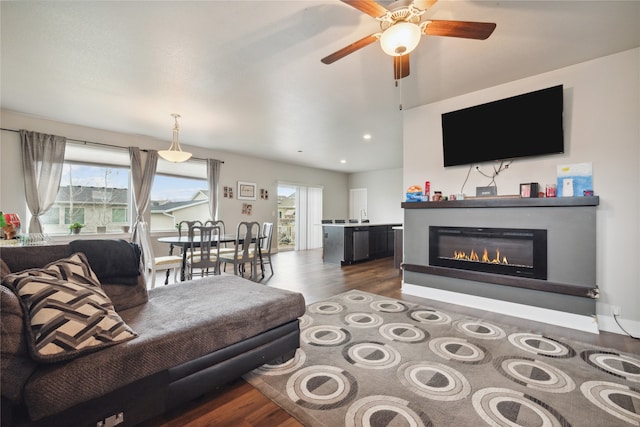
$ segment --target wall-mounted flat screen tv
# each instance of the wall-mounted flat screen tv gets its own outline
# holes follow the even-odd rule
[[[563,111],[563,85],[558,85],[544,89],[463,109],[442,114],[444,167],[551,154],[564,153]]]

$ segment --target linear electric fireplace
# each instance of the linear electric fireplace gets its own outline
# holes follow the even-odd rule
[[[497,274],[547,280],[547,230],[536,229],[486,228],[429,226],[429,265],[435,266]]]

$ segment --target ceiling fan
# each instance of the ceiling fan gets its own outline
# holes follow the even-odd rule
[[[428,20],[422,21],[422,15],[438,0],[428,0],[398,1],[392,4],[387,8],[373,0],[339,0],[352,7],[375,18],[380,22],[381,32],[371,34],[329,55],[320,61],[326,64],[330,64],[354,52],[379,40],[383,51],[393,57],[394,71],[394,77],[396,81],[409,75],[409,55],[417,46],[422,35],[433,35],[483,40],[488,38],[496,27],[495,23],[442,20]]]

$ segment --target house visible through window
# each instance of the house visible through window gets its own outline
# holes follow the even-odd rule
[[[208,202],[209,198],[207,180],[201,179],[156,174],[151,193],[151,217],[150,222],[152,231],[169,230],[175,230],[175,226],[181,221],[186,220],[190,221],[199,220],[203,223],[210,218]]]
[[[85,224],[85,212],[83,207],[74,207],[76,208],[65,207],[65,213],[64,224],[67,225],[72,224],[77,222],[81,224]]]
[[[52,208],[48,210],[45,214],[40,217],[41,223],[45,225],[48,224],[59,224],[60,222],[60,208],[58,207],[52,207]]]
[[[111,211],[112,222],[117,223],[128,223],[129,219],[127,214],[128,210],[127,208],[112,208]]]
[[[84,225],[83,232],[96,232],[99,227],[106,227],[106,231],[121,231],[123,225],[129,225],[129,219],[127,215],[129,200],[129,170],[123,167],[83,164],[75,163],[65,163],[60,188],[53,207],[47,214],[47,219],[44,223],[45,232],[53,234],[68,233],[68,225],[78,222]],[[62,219],[58,214],[61,210],[65,213]]]

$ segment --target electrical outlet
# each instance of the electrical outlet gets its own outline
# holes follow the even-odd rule
[[[620,316],[621,314],[621,307],[617,306],[611,306],[611,311],[613,316]]]

